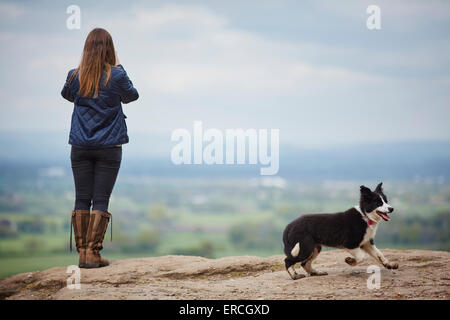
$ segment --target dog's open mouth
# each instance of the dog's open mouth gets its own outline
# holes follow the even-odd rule
[[[390,218],[387,213],[382,212],[377,210],[376,213],[381,217],[382,217],[383,220],[388,221],[390,220]]]

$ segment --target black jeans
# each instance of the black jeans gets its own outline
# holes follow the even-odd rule
[[[71,153],[71,162],[75,185],[76,196],[75,205],[75,210],[89,210],[92,204],[92,210],[100,210],[106,212],[108,211],[109,200],[119,171],[122,155],[122,147],[118,146],[103,148],[85,148],[72,146]]]

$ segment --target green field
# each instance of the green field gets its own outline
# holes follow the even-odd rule
[[[342,211],[357,204],[359,181],[347,182],[337,188],[329,182],[304,184],[288,180],[286,187],[262,186],[244,179],[186,180],[125,179],[118,186],[111,200],[110,209],[113,214],[113,242],[109,241],[109,229],[105,237],[103,254],[109,259],[156,256],[172,254],[195,255],[213,258],[234,255],[250,255],[267,256],[282,253],[282,232],[287,223],[305,213]],[[36,180],[24,176],[23,179],[0,180],[0,278],[22,272],[41,270],[56,266],[65,266],[77,263],[77,253],[69,251],[70,214],[73,198],[73,186],[69,177]],[[381,248],[413,248],[450,250],[450,186],[443,184],[414,184],[398,181],[385,184],[390,203],[396,208],[390,222],[382,224],[377,233],[377,245]]]

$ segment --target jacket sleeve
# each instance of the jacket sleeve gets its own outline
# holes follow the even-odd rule
[[[127,103],[137,100],[139,97],[138,91],[134,88],[133,84],[129,78],[127,74],[122,65],[118,65],[118,67],[122,69],[122,71],[119,77],[118,82],[118,89],[120,97],[122,102],[126,104]]]
[[[75,97],[75,93],[73,91],[73,84],[72,86],[73,78],[71,83],[70,80],[69,82],[71,76],[74,71],[75,70],[70,70],[67,76],[66,81],[63,88],[61,92],[62,97],[71,102],[74,102]]]

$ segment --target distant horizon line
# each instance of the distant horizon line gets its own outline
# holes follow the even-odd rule
[[[301,144],[297,145],[291,142],[287,142],[280,139],[280,145],[297,149],[312,150],[319,150],[351,147],[384,145],[407,144],[445,143],[450,143],[450,137],[448,138],[427,138],[419,139],[415,138],[408,140],[403,139],[399,140],[388,140],[390,141],[383,140],[375,141],[377,140],[366,141],[336,142],[309,144]],[[66,130],[43,130],[21,129],[4,129],[0,128],[0,140],[3,135],[19,135],[36,134],[46,134],[50,135],[59,134],[69,135],[69,128]],[[132,143],[131,138],[134,136],[140,138],[144,136],[157,137],[167,136],[167,143],[170,147],[171,143],[170,138],[171,132],[164,133],[148,132],[144,132],[140,131],[136,132],[129,130],[130,144]]]

